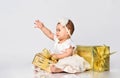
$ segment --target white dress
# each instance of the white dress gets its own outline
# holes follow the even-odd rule
[[[78,55],[71,55],[73,56],[66,57],[62,59],[59,60],[55,65],[56,67],[61,69],[66,72],[71,73],[83,72],[84,71],[90,68],[90,64],[85,60],[84,61],[83,57],[81,57]],[[65,50],[66,48],[67,50],[70,46],[75,47],[75,46],[70,39],[69,39],[64,42],[59,44],[58,42],[60,41],[56,38],[58,37],[54,37],[55,44],[54,47],[54,51],[56,54],[60,54],[66,51]]]

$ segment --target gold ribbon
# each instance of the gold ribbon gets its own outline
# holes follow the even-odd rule
[[[107,46],[99,46],[97,47],[93,47],[93,58],[94,56],[93,63],[93,70],[96,71],[102,71],[109,70],[109,58],[110,54],[109,47]]]

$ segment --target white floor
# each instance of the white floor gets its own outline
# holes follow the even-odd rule
[[[86,72],[75,74],[70,74],[62,73],[56,74],[42,73],[35,75],[35,78],[118,78],[119,76],[118,72],[119,73],[120,72],[112,71],[100,72],[102,73],[99,72],[87,71]]]
[[[3,68],[0,68],[0,78],[119,78],[120,71],[119,68],[111,68],[111,70],[109,71],[103,72],[99,72],[87,71],[82,73],[74,74],[70,74],[64,73],[52,74],[43,72],[37,73],[39,74],[34,74],[33,69],[31,64],[25,64],[27,65],[19,66],[14,66],[4,67],[3,65]]]

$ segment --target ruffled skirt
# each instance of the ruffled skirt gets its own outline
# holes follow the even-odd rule
[[[70,56],[59,60],[55,65],[56,67],[61,69],[66,72],[71,73],[83,72],[89,69],[90,69],[90,65],[84,58],[79,56],[80,55],[72,55],[74,56]]]

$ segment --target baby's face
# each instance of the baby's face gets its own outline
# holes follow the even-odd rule
[[[65,28],[65,27],[60,24],[57,24],[56,29],[56,35],[59,40],[63,40],[68,38],[69,36]]]

